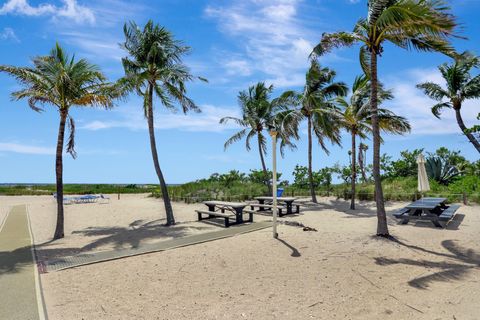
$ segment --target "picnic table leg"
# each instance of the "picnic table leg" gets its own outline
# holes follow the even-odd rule
[[[209,210],[207,211],[215,212],[215,205],[207,205]],[[215,216],[209,215],[207,219],[209,219]]]
[[[244,222],[243,219],[243,208],[235,208],[236,218],[236,223],[239,224]]]
[[[292,214],[293,212],[292,207],[294,206],[292,205],[293,203],[294,202],[286,201],[286,207],[287,211],[286,214]]]
[[[265,200],[261,199],[258,200],[260,205],[264,205],[265,204]],[[259,206],[258,211],[265,211],[265,208],[261,207],[260,208]]]

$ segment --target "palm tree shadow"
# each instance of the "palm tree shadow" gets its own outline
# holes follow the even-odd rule
[[[411,286],[418,289],[427,289],[431,283],[443,281],[444,282],[459,280],[463,279],[469,272],[476,269],[480,269],[480,254],[471,249],[461,247],[452,240],[445,240],[440,244],[450,253],[445,253],[437,252],[412,245],[409,245],[397,239],[392,239],[397,243],[410,249],[445,258],[445,261],[430,261],[425,259],[417,260],[407,258],[393,259],[381,257],[374,258],[377,265],[386,266],[397,264],[402,264],[412,266],[424,267],[439,270],[434,273],[412,279],[407,283]]]
[[[103,247],[113,248],[114,250],[139,248],[144,240],[156,240],[160,241],[166,239],[183,237],[191,234],[192,230],[197,231],[211,228],[204,226],[199,226],[185,225],[181,223],[167,227],[161,223],[164,219],[149,221],[137,220],[130,223],[128,227],[90,227],[83,230],[73,231],[72,234],[79,234],[85,237],[96,237],[93,241],[83,246],[75,248],[60,248],[52,247],[56,243],[47,242],[36,246],[37,253],[41,260],[56,258],[56,259],[97,250]]]
[[[288,243],[284,240],[279,238],[277,238],[278,241],[286,246],[290,249],[292,250],[291,256],[294,257],[300,257],[301,255],[299,251],[294,247]]]
[[[30,246],[19,248],[13,251],[0,251],[0,277],[5,274],[14,273],[18,272],[19,270],[27,265],[32,263],[32,252]]]

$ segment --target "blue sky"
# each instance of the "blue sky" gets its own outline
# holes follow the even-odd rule
[[[223,152],[223,143],[238,128],[218,124],[219,118],[229,115],[238,116],[237,93],[260,80],[275,85],[275,96],[288,89],[300,89],[303,84],[309,53],[323,32],[350,30],[357,19],[366,14],[366,0],[249,0],[239,1],[161,0],[148,1],[130,0],[61,0],[10,0],[0,2],[0,63],[22,66],[30,64],[30,57],[47,54],[57,41],[77,56],[98,64],[112,81],[123,75],[120,59],[126,54],[117,46],[123,39],[122,28],[124,21],[132,20],[143,25],[149,18],[170,30],[176,37],[192,47],[192,53],[184,59],[193,74],[208,78],[209,83],[194,82],[188,86],[189,94],[204,111],[200,114],[174,114],[166,111],[157,103],[156,111],[157,141],[161,165],[168,183],[180,183],[235,169],[247,172],[250,168],[259,168],[259,157],[255,151],[246,152],[243,141]],[[71,113],[77,123],[77,160],[64,156],[64,180],[68,183],[156,183],[151,159],[146,122],[143,117],[140,100],[132,95],[127,101],[121,102],[111,111],[72,108]],[[387,87],[393,89],[396,99],[385,105],[412,122],[413,131],[409,136],[387,138],[381,150],[395,157],[404,149],[425,148],[430,152],[441,146],[462,151],[463,155],[472,160],[478,159],[478,154],[460,133],[452,113],[447,110],[442,120],[435,119],[430,112],[431,101],[415,88],[415,84],[429,80],[441,82],[436,66],[449,60],[442,55],[408,52],[387,46],[379,67],[380,77]],[[0,182],[35,183],[54,182],[54,151],[58,126],[58,111],[48,106],[45,113],[38,114],[29,109],[25,101],[11,102],[9,93],[19,87],[14,80],[2,74],[0,80]],[[452,0],[450,4],[462,25],[461,33],[470,40],[454,40],[458,51],[471,50],[478,54],[480,0]],[[339,80],[350,84],[360,72],[357,48],[339,50],[321,59],[321,63],[337,70]],[[330,156],[326,156],[317,146],[314,153],[314,169],[337,163],[346,164],[349,139],[345,134],[343,141],[345,148],[332,147]],[[295,164],[306,164],[306,138],[304,133],[297,149],[279,160],[279,170],[289,179]],[[464,106],[463,114],[466,123],[472,125],[480,109],[478,101],[471,101]]]

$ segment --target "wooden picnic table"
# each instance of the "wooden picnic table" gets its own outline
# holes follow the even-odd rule
[[[300,213],[299,212],[299,206],[298,204],[295,213],[293,210],[293,204],[297,199],[293,197],[277,197],[277,202],[284,203],[286,207],[286,214]],[[264,205],[266,202],[271,203],[273,202],[273,197],[269,196],[262,196],[258,197],[254,197],[256,198],[254,199],[258,201],[260,205]],[[261,211],[266,210],[260,206],[259,211]]]
[[[446,203],[447,198],[423,198],[406,206],[402,209],[393,215],[397,218],[402,219],[401,224],[407,224],[411,220],[424,220],[431,221],[435,226],[439,227],[443,227],[438,221],[448,221],[459,207],[460,206],[454,205],[450,206],[446,206],[445,201]]]
[[[216,217],[220,217],[225,219],[225,227],[235,224],[240,224],[245,222],[243,218],[244,208],[248,205],[247,203],[239,202],[211,201],[207,201],[203,203],[208,207],[208,211],[200,210],[195,210],[198,214],[198,220],[208,219]],[[253,222],[253,214],[249,211],[249,217],[248,222]],[[229,222],[231,217],[236,218],[234,223]],[[202,215],[205,214],[209,216],[205,219]]]

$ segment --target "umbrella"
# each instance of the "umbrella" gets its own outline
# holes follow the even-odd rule
[[[418,169],[418,191],[421,192],[429,191],[430,187],[425,165],[426,162],[424,157],[423,154],[420,154],[417,159]]]

